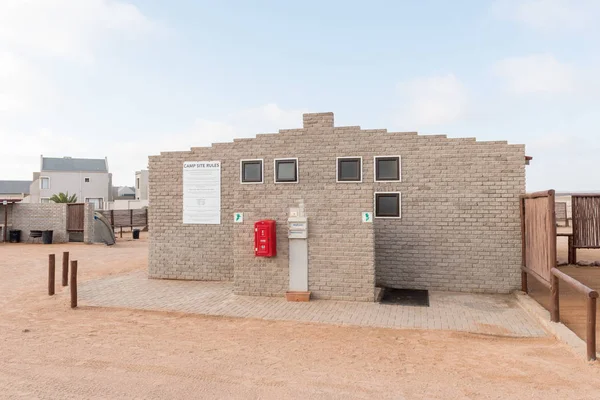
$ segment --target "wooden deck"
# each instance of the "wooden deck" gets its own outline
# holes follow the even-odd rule
[[[561,282],[560,287],[560,315],[561,321],[577,334],[581,338],[585,340],[586,330],[586,297],[581,293],[576,291],[566,284]],[[569,266],[558,268],[563,272],[567,274],[595,290],[600,291],[600,267],[581,267]],[[550,304],[550,291],[537,282],[533,277],[528,280],[529,286],[529,295],[549,311]],[[600,322],[596,327],[597,337],[600,337]],[[600,306],[597,312],[597,321],[600,321]]]

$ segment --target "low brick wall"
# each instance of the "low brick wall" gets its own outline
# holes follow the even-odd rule
[[[21,241],[27,241],[31,230],[53,230],[53,243],[63,243],[68,242],[67,223],[67,204],[46,203],[40,204],[15,203],[13,209],[12,218],[9,217],[9,224],[13,224],[11,229],[21,230]]]

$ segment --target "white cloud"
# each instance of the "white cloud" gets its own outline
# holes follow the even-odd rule
[[[560,62],[550,54],[536,54],[527,56],[507,58],[498,62],[493,68],[493,72],[504,79],[508,90],[514,93],[520,94],[541,93],[564,93],[573,91],[575,88],[575,79],[576,75],[575,70],[572,66]]]
[[[465,87],[454,74],[418,78],[398,85],[400,96],[405,99],[397,122],[402,125],[412,125],[411,129],[454,122],[464,116],[468,103],[468,93]]]
[[[513,20],[532,28],[546,31],[567,29],[576,30],[584,29],[588,27],[594,26],[600,14],[600,2],[597,0],[497,0],[493,5],[492,11],[500,17]]]
[[[1,0],[0,4],[0,113],[27,112],[56,104],[60,95],[44,71],[52,59],[88,62],[93,61],[93,51],[96,44],[112,35],[121,39],[147,33],[155,29],[156,24],[143,15],[135,6],[124,2],[112,0]]]
[[[57,103],[58,97],[51,85],[37,69],[37,68],[24,58],[19,57],[12,52],[0,52],[0,116],[20,112],[25,112],[32,109],[40,109]]]
[[[40,162],[39,158],[41,154],[52,156],[66,156],[71,154],[84,157],[95,157],[100,156],[94,152],[94,147],[84,142],[77,136],[69,136],[60,134],[47,129],[42,129],[34,131],[23,131],[4,129],[0,126],[0,143],[10,144],[7,146],[0,146],[0,159],[2,163],[2,175],[0,179],[31,179],[32,173],[39,170]]]
[[[92,47],[95,41],[113,33],[123,39],[151,31],[156,26],[132,4],[112,0],[4,0],[0,4],[0,46],[26,51],[38,55],[48,55],[88,61],[93,58]]]

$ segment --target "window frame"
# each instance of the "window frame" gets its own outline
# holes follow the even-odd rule
[[[264,182],[264,159],[241,159],[240,162],[240,183],[243,184],[263,184]],[[243,168],[245,162],[258,162],[256,161],[260,161],[261,167],[261,178],[260,182],[253,182],[255,181],[245,182],[244,179],[244,172]]]
[[[363,183],[363,160],[362,156],[344,156],[342,157],[336,157],[336,183]],[[359,180],[340,180],[340,171],[341,173],[340,164],[340,160],[359,160]]]
[[[402,219],[402,193],[398,191],[393,192],[385,191],[380,192],[374,192],[373,212],[374,218],[387,219]],[[398,195],[398,216],[391,216],[387,215],[383,216],[377,216],[377,195],[382,195],[380,194],[387,195]]]
[[[91,183],[91,178],[89,177],[84,177],[84,183]]]
[[[50,199],[49,197],[40,197],[40,204],[48,204],[53,203]],[[48,200],[46,202],[42,201],[44,200]]]
[[[295,184],[299,183],[299,163],[298,158],[290,157],[286,158],[275,158],[274,161],[274,171],[273,169],[274,175],[274,183],[277,184]],[[293,181],[283,180],[285,181],[278,181],[277,176],[277,165],[278,161],[294,161],[296,166],[295,171],[295,178],[297,178]]]
[[[95,203],[91,203],[87,200],[93,199],[97,200],[101,200],[100,207],[98,208],[93,208],[96,210],[102,210],[104,209],[105,199],[104,197],[95,197],[93,198],[89,197],[85,197],[84,199],[84,203],[87,204],[93,204]]]
[[[39,179],[40,182],[39,185],[40,190],[49,190],[51,187],[51,180],[49,176],[40,176]],[[43,184],[42,183],[44,179],[47,179],[48,181],[48,186],[47,188],[43,188]]]
[[[402,159],[400,155],[390,155],[386,156],[374,156],[373,172],[374,176],[374,182],[402,182]],[[385,179],[383,180],[377,179],[377,160],[380,159],[392,159],[392,158],[396,159],[397,157],[398,161],[398,179]]]

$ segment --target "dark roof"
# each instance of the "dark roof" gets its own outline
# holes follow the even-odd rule
[[[106,161],[105,159],[82,159],[66,157],[64,158],[48,158],[44,157],[42,164],[42,171],[74,171],[97,172],[108,172]]]
[[[31,181],[15,181],[3,180],[5,181],[0,180],[0,194],[30,194],[30,189]]]

